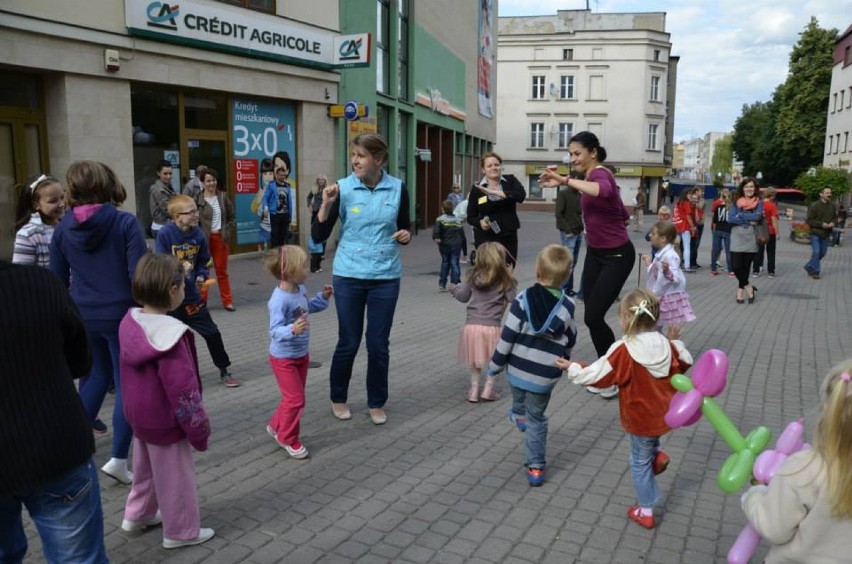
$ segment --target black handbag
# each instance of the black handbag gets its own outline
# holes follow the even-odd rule
[[[753,226],[755,238],[757,245],[764,245],[768,242],[769,238],[769,234],[768,225],[765,217],[761,217],[760,221],[755,225]]]

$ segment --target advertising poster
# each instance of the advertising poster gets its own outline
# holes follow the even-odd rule
[[[295,109],[294,104],[243,99],[234,99],[233,104],[233,118],[232,131],[233,141],[232,172],[235,183],[235,202],[237,226],[237,245],[255,244],[259,241],[260,218],[258,214],[260,200],[264,190],[261,163],[264,158],[271,159],[276,152],[285,151],[289,152],[292,168],[288,180],[296,190],[297,161],[295,151]],[[292,204],[293,221],[297,223],[298,201]]]
[[[478,35],[478,108],[480,115],[489,118],[494,117],[494,107],[492,94],[493,72],[495,53],[493,42],[496,16],[492,0],[480,0]]]

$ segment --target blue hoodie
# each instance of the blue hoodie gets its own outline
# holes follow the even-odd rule
[[[196,284],[196,280],[199,276],[206,280],[209,272],[208,265],[210,258],[207,240],[202,230],[196,225],[186,232],[182,231],[173,221],[169,221],[158,233],[155,245],[155,252],[163,254],[171,254],[178,258],[186,270],[185,287],[185,298],[181,305],[199,305],[202,301],[200,291]]]
[[[90,330],[117,331],[119,323],[133,303],[131,283],[138,260],[147,252],[143,231],[136,218],[129,213],[117,210],[112,204],[101,204],[95,213],[80,223],[74,209],[67,213],[56,228],[51,242],[50,268],[70,290],[70,294]]]

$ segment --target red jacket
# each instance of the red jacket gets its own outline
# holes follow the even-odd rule
[[[695,222],[695,210],[693,205],[687,200],[677,202],[673,214],[673,224],[679,234],[693,229]]]

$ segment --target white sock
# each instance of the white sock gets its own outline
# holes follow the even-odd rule
[[[641,506],[640,511],[641,516],[653,516],[653,508],[648,508],[642,507]]]

